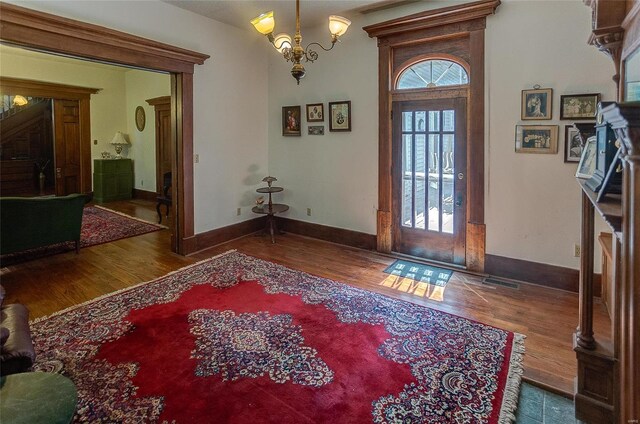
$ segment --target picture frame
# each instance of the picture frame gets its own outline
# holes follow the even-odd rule
[[[522,90],[521,109],[521,120],[548,120],[552,119],[552,108],[553,90],[550,88],[535,88],[537,89]]]
[[[580,133],[576,127],[572,125],[565,125],[564,152],[564,163],[579,163],[582,155],[583,143],[581,139]]]
[[[135,110],[134,118],[136,127],[139,132],[141,132],[145,129],[146,121],[146,117],[144,108],[141,106],[137,106]]]
[[[318,126],[308,126],[308,135],[324,135],[324,126],[322,125]]]
[[[301,136],[301,125],[300,121],[301,115],[301,106],[286,106],[282,108],[282,136]]]
[[[588,179],[592,176],[595,170],[597,157],[597,144],[596,137],[594,136],[588,139],[583,149],[582,155],[575,176],[579,178]]]
[[[328,106],[330,114],[329,121],[329,131],[333,132],[346,131],[351,131],[351,101],[340,101],[336,102],[329,102]]]
[[[515,146],[516,153],[531,153],[556,154],[558,149],[558,135],[559,127],[556,125],[516,125]]]
[[[318,103],[316,104],[306,104],[306,116],[307,122],[324,122],[324,116],[323,103]]]
[[[560,120],[594,120],[597,112],[597,106],[600,101],[600,93],[593,93],[591,94],[584,94],[562,95],[560,101]]]

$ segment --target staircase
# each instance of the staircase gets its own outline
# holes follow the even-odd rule
[[[48,100],[47,98],[35,97],[28,97],[22,96],[29,102],[23,106],[18,106],[14,104],[15,98],[17,96],[2,94],[2,102],[0,112],[0,121],[12,116],[21,111],[29,108],[37,104],[44,102]]]

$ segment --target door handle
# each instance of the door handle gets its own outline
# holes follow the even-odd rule
[[[58,168],[60,167],[56,168],[56,178],[62,178],[62,168]]]
[[[456,207],[460,207],[462,204],[462,196],[460,195],[458,195],[456,200],[455,205]]]
[[[464,177],[464,175],[461,171],[459,174],[458,172],[458,176],[457,174],[459,180],[462,180]]]

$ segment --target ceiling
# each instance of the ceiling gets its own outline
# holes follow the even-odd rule
[[[295,0],[210,0],[206,1],[198,0],[161,0],[167,3],[209,18],[243,29],[252,28],[249,21],[262,13],[273,10],[276,21],[276,33],[281,32],[293,33],[295,29]],[[358,14],[371,12],[418,1],[418,0],[300,0],[300,18],[302,27],[312,27],[328,23],[328,16],[334,14],[352,19]]]

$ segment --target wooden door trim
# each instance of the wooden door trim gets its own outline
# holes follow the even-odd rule
[[[4,42],[47,52],[62,53],[73,56],[148,69],[172,72],[172,132],[175,136],[175,141],[172,145],[176,153],[172,159],[176,177],[174,188],[178,192],[173,207],[175,227],[173,233],[172,250],[182,254],[192,253],[195,249],[194,234],[193,177],[193,74],[195,64],[203,64],[210,56],[100,26],[37,11],[0,1],[0,25],[2,30],[0,37]]]
[[[155,109],[159,106],[166,106],[170,107],[171,101],[171,96],[160,96],[162,97],[158,97],[145,100],[150,106],[154,106]]]
[[[171,96],[163,96],[145,100],[148,104],[154,107],[154,119],[155,137],[156,159],[155,163],[156,167],[156,194],[161,195],[163,188],[163,177],[161,155],[161,145],[159,131],[160,126],[159,115],[159,111],[169,111],[169,115],[171,115]]]
[[[90,96],[99,92],[101,89],[60,84],[8,77],[0,77],[0,91],[19,94],[27,96],[51,98],[53,100],[74,100],[78,101],[79,109],[80,133],[80,156],[81,160],[80,181],[80,191],[84,193],[92,191],[91,164],[91,141],[90,118]]]
[[[377,251],[390,253],[393,245],[392,228],[392,133],[391,116],[392,100],[419,100],[423,94],[417,90],[400,93],[394,89],[394,50],[403,46],[446,40],[458,40],[462,37],[469,39],[469,77],[467,108],[467,157],[474,160],[467,160],[467,177],[467,193],[466,260],[467,269],[483,273],[485,257],[486,231],[484,220],[484,31],[486,27],[486,17],[494,14],[501,0],[483,0],[476,2],[436,9],[364,27],[370,38],[377,37],[379,52],[378,70],[379,74],[379,149],[377,235]],[[444,97],[447,90],[437,91]],[[455,62],[466,63],[460,57]]]

